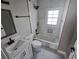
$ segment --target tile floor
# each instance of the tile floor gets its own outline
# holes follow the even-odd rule
[[[36,54],[34,58],[32,59],[63,59],[65,58],[54,50],[52,50],[46,47],[42,47],[40,52]]]

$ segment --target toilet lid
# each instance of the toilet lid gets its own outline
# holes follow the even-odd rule
[[[32,41],[32,44],[35,46],[41,46],[43,44],[39,41],[37,40],[33,40],[35,41]]]

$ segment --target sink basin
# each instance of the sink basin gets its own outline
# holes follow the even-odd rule
[[[23,50],[21,49],[25,47],[25,45],[27,45],[32,42],[33,38],[33,34],[32,34],[30,35],[26,37],[27,36],[16,38],[14,39],[16,39],[14,43],[10,45],[5,48],[6,52],[11,55],[12,54],[16,55],[15,54],[15,53],[19,53],[19,51]]]
[[[22,40],[18,40],[13,43],[13,44],[6,48],[6,51],[9,53],[13,52],[17,50],[23,45],[25,41]]]

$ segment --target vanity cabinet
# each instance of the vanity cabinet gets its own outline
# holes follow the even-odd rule
[[[27,59],[26,53],[27,53],[25,50],[21,52],[12,59]]]
[[[18,49],[15,51],[9,54],[8,54],[10,59],[31,59],[33,55],[32,54],[32,47],[30,43],[26,43],[23,45],[22,46],[20,49]]]
[[[28,51],[27,49],[28,53],[28,59],[31,59],[33,57],[33,53],[31,43],[30,43],[28,47]]]

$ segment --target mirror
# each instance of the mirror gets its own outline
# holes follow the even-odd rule
[[[2,9],[1,10],[1,39],[2,39],[8,36],[15,34],[16,32],[15,26],[13,20],[11,13],[11,11],[10,10]]]

